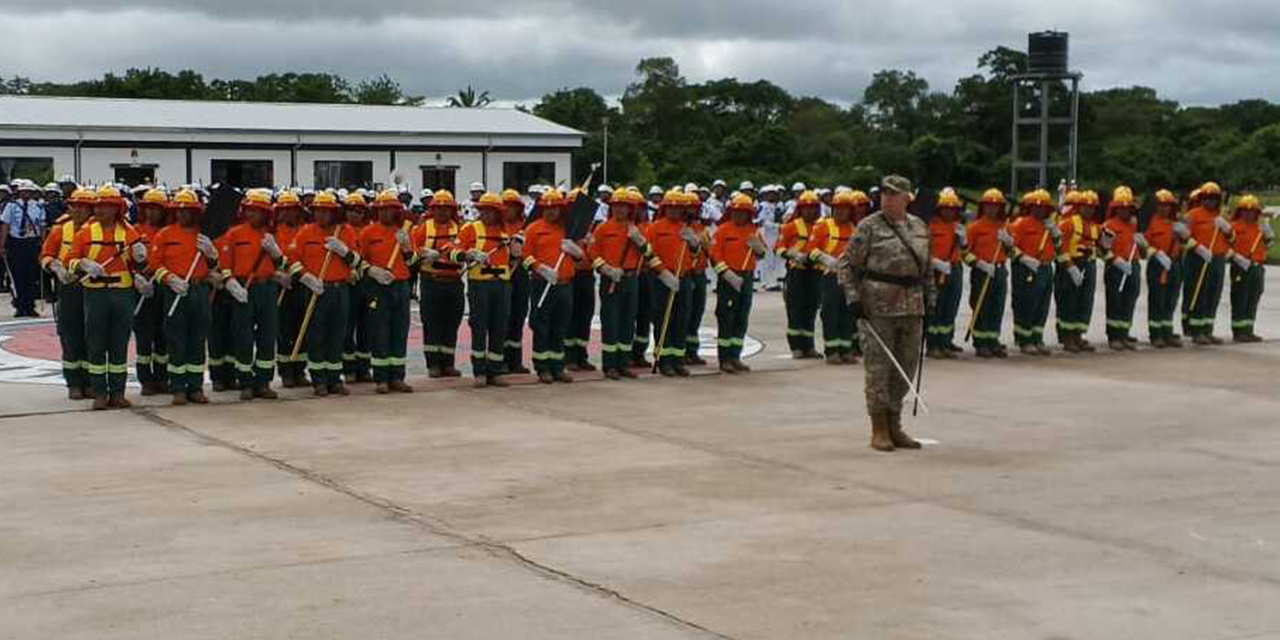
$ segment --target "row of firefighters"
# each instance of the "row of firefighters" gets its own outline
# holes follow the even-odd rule
[[[573,382],[568,370],[591,370],[587,350],[598,300],[604,374],[611,379],[635,378],[636,367],[652,366],[666,377],[689,376],[688,364],[701,364],[698,330],[708,299],[709,271],[715,274],[718,367],[726,374],[746,373],[743,357],[758,261],[771,253],[786,261],[787,342],[795,359],[824,358],[830,364],[855,364],[863,347],[836,276],[838,263],[872,201],[859,190],[836,193],[826,217],[817,194],[802,193],[772,248],[766,245],[754,220],[758,207],[749,195],[734,193],[715,227],[702,222],[698,194],[669,190],[653,213],[638,190],[620,188],[608,202],[608,217],[575,240],[567,211],[575,195],[549,190],[541,196],[534,221],[526,221],[526,204],[516,191],[483,194],[476,204],[480,219],[463,224],[452,193],[436,192],[424,218],[414,225],[396,192],[382,192],[370,204],[360,195],[317,194],[306,208],[292,192],[249,191],[241,203],[238,222],[217,239],[202,234],[203,203],[193,191],[145,193],[136,226],[124,221],[125,201],[114,187],[76,190],[45,242],[40,264],[60,282],[57,323],[70,399],[93,399],[94,408],[124,407],[129,338],[134,337],[136,374],[144,395],[171,393],[174,404],[205,403],[206,372],[216,391],[239,389],[242,399],[277,397],[270,385],[278,371],[283,387],[312,386],[316,395],[347,395],[346,382],[373,382],[379,393],[413,392],[405,380],[412,288],[417,286],[427,370],[431,378],[461,376],[456,366],[458,333],[465,315],[469,320],[471,368],[478,386],[506,386],[503,374],[526,373],[522,343],[526,319],[532,331],[532,364],[540,383]],[[1006,357],[999,335],[1011,288],[1015,342],[1028,355],[1048,355],[1043,335],[1051,300],[1056,300],[1058,338],[1068,352],[1093,351],[1083,337],[1091,323],[1098,269],[1105,271],[1107,337],[1113,350],[1135,349],[1131,325],[1143,280],[1148,284],[1150,340],[1155,347],[1179,347],[1173,317],[1182,297],[1182,331],[1200,344],[1217,344],[1213,325],[1229,267],[1235,340],[1256,341],[1253,324],[1264,283],[1263,261],[1273,238],[1256,198],[1244,195],[1226,215],[1221,188],[1209,182],[1191,194],[1187,213],[1172,192],[1159,191],[1154,216],[1140,233],[1133,193],[1119,186],[1104,213],[1094,192],[1069,192],[1060,211],[1044,189],[1028,193],[1013,207],[996,188],[983,193],[975,219],[965,224],[965,205],[951,189],[942,193],[930,224],[932,273],[941,293],[925,324],[929,355],[948,359],[961,350],[954,342],[965,267],[970,269],[971,336],[979,358]],[[817,319],[823,324],[823,354],[815,348]]]

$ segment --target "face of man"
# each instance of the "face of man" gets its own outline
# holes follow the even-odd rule
[[[453,213],[452,208],[443,206],[430,207],[430,212],[434,221],[438,224],[445,224],[451,221]]]
[[[183,208],[177,210],[176,217],[178,224],[185,227],[191,227],[195,226],[195,217],[193,209]]]
[[[478,202],[484,191],[474,190],[471,193],[471,202]]]
[[[333,227],[339,217],[343,215],[340,210],[325,207],[317,210],[316,215],[317,224],[326,229]]]
[[[723,186],[715,186],[712,191],[716,198],[723,201],[727,193],[727,189]]]
[[[93,211],[92,206],[84,204],[73,204],[70,210],[70,214],[74,223],[78,226],[82,224],[92,215]]]
[[[544,209],[543,215],[549,224],[560,224],[563,217],[563,207],[549,207]]]
[[[635,206],[629,203],[620,203],[611,207],[611,214],[618,222],[629,223],[634,219]]]
[[[381,224],[388,226],[399,226],[399,210],[393,207],[383,207],[378,210],[378,217]]]
[[[246,214],[246,218],[251,227],[258,229],[263,227],[265,220],[265,212],[257,207],[250,207]]]
[[[497,225],[501,223],[502,210],[494,207],[485,207],[480,209],[479,213],[482,223],[486,225]]]
[[[807,205],[800,209],[800,215],[806,222],[811,223],[815,222],[819,217],[821,212],[820,207],[813,205]]]
[[[119,213],[119,209],[116,205],[108,203],[97,204],[93,209],[94,216],[101,224],[106,225],[114,224]]]
[[[298,218],[298,209],[295,207],[285,207],[277,210],[277,218],[279,223],[291,226],[296,225]]]
[[[835,221],[842,224],[848,222],[852,216],[852,208],[846,205],[843,205],[832,208],[832,216]]]
[[[997,203],[983,203],[980,208],[981,215],[988,218],[997,219],[1002,216],[1004,209],[1004,205]]]
[[[366,220],[366,211],[360,207],[351,207],[346,209],[346,219],[349,224],[356,225],[362,225]]]
[[[1216,195],[1205,196],[1202,202],[1204,207],[1209,210],[1216,211],[1220,210],[1221,204],[1221,197]]]
[[[898,217],[905,215],[907,205],[909,201],[907,194],[886,189],[881,191],[881,206],[882,210],[891,215]]]
[[[515,202],[509,202],[505,204],[504,221],[509,223],[519,221],[523,218],[524,212],[524,207],[523,203]]]

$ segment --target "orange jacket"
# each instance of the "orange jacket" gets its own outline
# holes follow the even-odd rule
[[[75,234],[70,255],[69,265],[74,270],[79,259],[91,259],[102,266],[107,275],[102,279],[92,279],[84,285],[88,288],[129,288],[133,287],[132,270],[136,267],[127,248],[141,240],[136,231],[125,222],[118,222],[109,229],[104,227],[98,221],[91,221],[80,228]]]
[[[781,226],[779,237],[775,244],[774,250],[777,255],[782,256],[789,250],[793,249],[805,253],[813,227],[800,217],[796,217]],[[807,269],[812,268],[812,264],[799,265],[788,259],[787,267],[791,269]]]
[[[550,224],[544,219],[539,219],[528,226],[525,231],[525,243],[523,263],[531,272],[541,265],[554,270],[559,263],[557,274],[559,282],[563,283],[573,278],[576,273],[575,261],[568,257],[562,258],[561,242],[565,237],[565,228],[559,224]]]
[[[66,267],[73,247],[75,235],[78,229],[72,220],[68,219],[51,227],[42,245],[40,256],[41,267],[47,269],[51,261],[58,260]]]
[[[1118,218],[1109,218],[1103,225],[1104,232],[1110,232],[1114,237],[1107,259],[1112,260],[1116,258],[1126,261],[1143,257],[1137,249],[1135,241],[1136,227],[1136,222],[1126,222]]]
[[[319,278],[326,283],[344,282],[349,279],[353,268],[359,267],[358,240],[355,230],[349,225],[345,224],[326,230],[317,223],[310,223],[301,228],[286,251],[287,259],[291,265],[290,272],[295,275],[309,273]],[[325,245],[328,238],[334,235],[336,230],[338,239],[344,243],[350,251],[349,263],[334,255],[326,261],[326,256],[331,255]]]
[[[804,250],[813,260],[824,273],[830,272],[826,267],[817,263],[816,252],[824,253],[838,259],[844,252],[849,242],[856,232],[856,227],[851,221],[843,224],[837,223],[834,218],[824,218],[812,225],[810,238]]]
[[[955,230],[955,223],[942,221],[940,217],[930,221],[930,234],[931,238],[930,253],[932,258],[951,263],[961,262],[961,253]]]
[[[677,277],[689,272],[693,266],[693,256],[686,243],[680,234],[684,227],[684,223],[664,217],[651,223],[646,231],[646,236],[651,248],[651,256],[648,262],[649,266],[658,272],[664,269],[672,271]]]
[[[707,231],[706,226],[701,220],[697,220],[688,224],[689,226],[697,234],[702,241],[702,245],[694,254],[693,271],[704,271],[710,265],[708,246],[711,242],[710,234]]]
[[[194,283],[205,281],[209,273],[209,261],[199,254],[197,247],[197,238],[200,233],[200,228],[185,227],[175,223],[162,228],[153,238],[148,260],[149,267],[158,281],[163,282],[170,273],[184,280],[190,272],[189,282]]]
[[[597,269],[606,264],[627,271],[632,271],[638,269],[643,257],[640,250],[632,243],[628,235],[630,225],[611,218],[596,226],[593,232],[589,255],[592,267]]]
[[[723,273],[728,270],[739,272],[753,272],[756,265],[756,258],[747,242],[757,234],[757,225],[750,223],[740,224],[727,220],[718,225],[710,249],[710,254],[716,273]]]
[[[1225,256],[1230,246],[1230,238],[1217,230],[1216,225],[1217,214],[1200,206],[1188,212],[1187,223],[1191,233],[1191,239],[1186,246],[1190,249],[1197,245],[1208,246],[1214,256]]]
[[[219,265],[225,276],[233,277],[245,284],[249,281],[261,283],[270,279],[279,265],[261,247],[261,242],[267,234],[266,229],[255,229],[246,222],[229,228],[222,238],[226,250],[220,250]]]
[[[1054,260],[1056,250],[1046,223],[1032,214],[1021,217],[1009,225],[1009,232],[1014,238],[1015,257],[1027,255],[1038,260],[1042,263],[1047,263]]]
[[[1264,263],[1268,253],[1268,247],[1260,225],[1256,222],[1250,223],[1242,221],[1235,221],[1233,225],[1235,240],[1232,247],[1235,253],[1255,263]]]
[[[966,232],[968,243],[968,249],[965,255],[965,263],[971,264],[979,260],[998,265],[1004,263],[1008,257],[1005,250],[998,240],[998,233],[1004,226],[1004,222],[983,217],[970,223],[966,228]]]
[[[1145,236],[1149,244],[1148,257],[1154,256],[1158,252],[1162,251],[1171,258],[1177,258],[1181,253],[1182,245],[1173,228],[1174,221],[1160,216],[1153,216],[1150,221]]]
[[[449,257],[457,238],[458,226],[456,222],[450,222],[446,224],[437,224],[435,220],[428,216],[411,233],[411,244],[415,249],[430,248],[440,253],[440,258],[433,262],[422,262],[419,268],[424,273],[435,279],[442,280],[457,280],[461,278],[462,273],[460,264]]]
[[[1086,220],[1082,215],[1076,214],[1063,217],[1057,225],[1062,236],[1061,250],[1057,258],[1063,262],[1084,259],[1092,256],[1101,234],[1101,225],[1092,220]]]
[[[510,279],[509,239],[502,225],[488,226],[478,220],[465,224],[459,232],[451,257],[454,261],[463,262],[465,252],[474,249],[485,253],[488,257],[488,265],[474,265],[468,269],[468,279],[475,280]]]
[[[395,226],[390,226],[380,223],[365,225],[359,234],[358,239],[359,250],[363,260],[368,265],[390,270],[396,281],[407,280],[410,276],[407,260],[411,259],[412,254],[407,258],[401,250],[395,236],[401,227]]]

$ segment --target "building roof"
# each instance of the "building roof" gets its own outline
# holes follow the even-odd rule
[[[142,130],[210,132],[221,131],[248,133],[262,132],[376,134],[531,135],[581,139],[581,132],[511,108],[476,108],[418,107],[333,104],[196,101],[16,96],[2,96],[0,100],[0,128]]]

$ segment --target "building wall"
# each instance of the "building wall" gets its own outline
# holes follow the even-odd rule
[[[478,152],[434,152],[396,152],[397,168],[408,181],[409,187],[416,198],[422,189],[424,168],[457,168],[455,194],[460,200],[464,199],[468,186],[472,181],[483,181],[482,164],[482,154]],[[386,180],[386,173],[379,179]]]
[[[57,180],[64,175],[74,175],[74,153],[72,148],[44,147],[0,146],[0,158],[47,158],[53,161],[53,179]]]
[[[270,160],[273,164],[273,186],[289,185],[290,175],[290,152],[286,150],[246,149],[219,149],[213,150],[196,148],[192,150],[192,181],[200,184],[209,185],[212,181],[212,160]]]
[[[131,148],[103,148],[81,147],[81,169],[80,182],[90,184],[101,184],[115,180],[115,170],[113,165],[130,165],[133,161]],[[184,184],[186,179],[186,162],[185,151],[181,149],[150,149],[143,147],[137,147],[137,163],[141,165],[156,165],[155,178],[158,182],[173,186]]]
[[[571,177],[571,155],[567,153],[514,153],[497,151],[488,154],[488,169],[489,181],[487,185],[490,190],[497,191],[507,188],[514,188],[515,185],[504,184],[504,167],[505,163],[522,162],[551,162],[555,164],[552,184],[560,184],[561,188],[566,191],[573,186],[569,184]],[[564,180],[564,184],[559,183]]]

